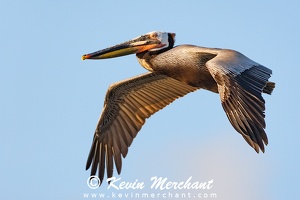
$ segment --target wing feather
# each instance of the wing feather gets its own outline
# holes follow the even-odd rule
[[[118,173],[121,174],[122,164],[121,154],[125,158],[128,152],[128,148],[139,131],[145,122],[146,119],[159,110],[163,108],[178,98],[183,96],[198,89],[198,88],[187,85],[165,75],[152,73],[147,73],[142,75],[116,83],[109,87],[105,100],[103,110],[98,123],[95,133],[94,138],[88,158],[87,163],[87,169],[92,165],[91,175],[95,175],[98,172],[101,182],[103,181],[105,168],[108,178],[113,175],[113,164],[114,162]]]
[[[264,88],[269,84],[268,80],[272,74],[271,70],[255,62],[238,52],[230,50],[220,50],[217,56],[206,63],[207,68],[217,83],[222,105],[227,116],[233,127],[242,135],[249,145],[253,147],[257,153],[260,148],[263,153],[264,151],[264,144],[267,145],[268,141],[267,136],[264,130],[266,126],[265,123],[265,102],[262,96],[262,92],[265,92]],[[271,92],[275,86],[273,82],[270,88]]]

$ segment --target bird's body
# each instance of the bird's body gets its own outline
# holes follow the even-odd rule
[[[216,83],[205,65],[207,61],[215,57],[222,50],[218,49],[211,49],[214,52],[205,52],[210,49],[189,45],[181,45],[173,48],[163,53],[157,55],[155,54],[153,55],[149,52],[145,52],[137,54],[138,61],[144,68],[150,71],[162,74],[164,74],[177,80],[192,86],[210,90],[214,92],[218,92]]]
[[[105,165],[107,170],[107,176],[112,177],[114,161],[119,174],[121,170],[122,161],[121,156],[125,157],[134,138],[144,123],[146,119],[178,98],[198,89],[205,89],[215,93],[219,93],[222,105],[227,116],[232,125],[258,153],[260,148],[264,153],[264,147],[268,142],[267,136],[264,130],[265,126],[264,114],[265,106],[261,93],[271,93],[276,84],[268,81],[271,75],[271,70],[253,61],[237,51],[226,49],[208,48],[191,45],[180,45],[173,48],[175,34],[162,32],[152,32],[127,42],[90,54],[84,55],[82,59],[103,59],[135,53],[140,64],[150,72],[111,85],[107,92],[102,113],[96,129],[92,146],[87,163],[87,169],[92,165],[91,175],[95,175],[98,168],[100,180],[103,181]]]

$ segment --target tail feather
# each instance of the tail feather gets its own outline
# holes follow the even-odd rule
[[[273,82],[267,82],[264,88],[263,89],[263,93],[271,94],[273,90],[275,87],[275,83]]]

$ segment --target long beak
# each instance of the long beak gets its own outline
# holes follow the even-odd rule
[[[108,48],[91,53],[83,55],[81,60],[90,59],[102,59],[118,57],[141,52],[151,49],[158,48],[163,46],[159,40],[150,38],[150,36],[148,35],[144,35],[139,37],[125,42]]]

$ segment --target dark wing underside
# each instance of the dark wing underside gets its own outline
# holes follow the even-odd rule
[[[163,108],[178,98],[198,89],[194,87],[187,85],[167,76],[151,73],[147,73],[142,75],[116,83],[109,87],[105,100],[103,110],[96,129],[93,141],[86,165],[87,170],[91,165],[91,175],[95,175],[98,169],[98,175],[102,183],[105,169],[106,166],[107,177],[112,177],[113,174],[114,162],[119,175],[121,171],[122,163],[121,155],[125,158],[128,152],[128,148],[131,144],[134,138],[145,122],[145,119],[150,117],[154,113]]]
[[[264,118],[265,118],[265,102],[262,96],[262,92],[266,92],[270,94],[274,88],[275,84],[267,81],[273,72],[269,69],[256,63],[238,52],[232,51],[227,51],[223,54],[219,54],[214,60],[208,62],[207,66],[217,83],[222,105],[229,120],[235,129],[242,135],[249,145],[253,147],[257,153],[260,148],[263,153],[264,151],[264,144],[268,145],[268,139],[264,130],[266,126]]]

